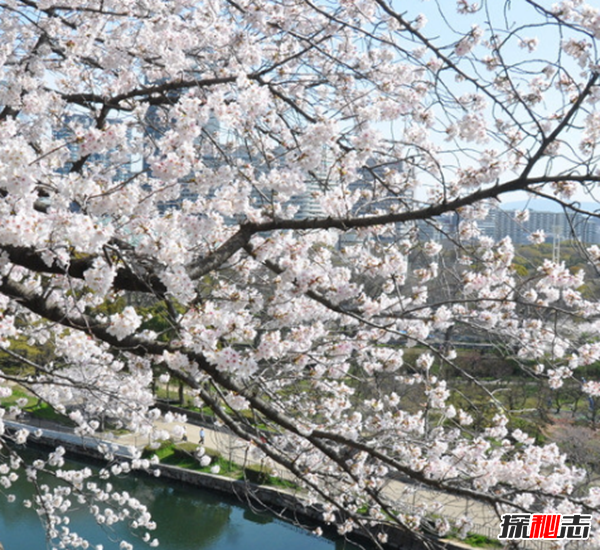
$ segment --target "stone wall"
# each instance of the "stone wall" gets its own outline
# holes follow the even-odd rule
[[[193,486],[220,492],[229,495],[233,495],[243,502],[250,502],[255,510],[271,513],[275,512],[294,523],[300,523],[304,528],[312,529],[318,526],[328,528],[331,532],[333,528],[323,522],[323,508],[318,505],[310,505],[299,495],[291,491],[261,486],[241,480],[237,480],[217,475],[194,471],[167,465],[160,465],[156,467],[161,471],[161,477],[177,480]],[[423,543],[397,529],[387,529],[388,543],[384,546],[390,550],[423,550],[427,548]],[[366,533],[355,532],[349,539],[361,544],[367,544],[366,548],[373,544]],[[438,541],[442,548],[454,549],[459,548],[451,544]]]

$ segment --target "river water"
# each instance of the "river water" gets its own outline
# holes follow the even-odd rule
[[[112,484],[119,490],[126,490],[139,499],[148,507],[158,525],[153,533],[160,541],[159,549],[174,550],[358,550],[354,546],[342,540],[333,541],[318,537],[267,514],[256,514],[249,508],[240,506],[239,502],[222,495],[195,488],[176,482],[139,476],[128,476]],[[0,540],[6,550],[45,550],[50,547],[46,542],[44,532],[37,514],[32,510],[24,508],[19,502],[27,498],[31,498],[32,490],[29,484],[19,481],[10,491],[17,496],[16,502],[9,504],[0,491]],[[133,544],[136,550],[151,548],[130,533],[126,527],[120,526],[111,531],[100,529],[85,511],[73,514],[70,528],[96,545],[103,544],[103,550],[119,550],[119,541],[124,539]]]

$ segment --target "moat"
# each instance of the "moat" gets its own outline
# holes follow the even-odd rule
[[[265,513],[258,514],[232,498],[171,481],[140,476],[130,476],[114,481],[119,490],[126,490],[139,499],[148,507],[157,523],[157,528],[153,533],[160,541],[160,548],[167,550],[270,550],[356,550],[356,547],[342,540],[334,541],[317,537],[306,531]],[[16,502],[8,503],[5,497],[0,494],[0,538],[5,550],[45,550],[53,547],[47,542],[40,519],[34,510],[24,508],[21,502],[27,498],[31,498],[32,488],[25,482],[19,480],[9,492],[16,495]],[[88,539],[91,544],[90,548],[106,550],[118,550],[120,541],[125,540],[133,544],[135,549],[151,548],[121,525],[102,529],[96,524],[85,510],[73,513],[70,528]]]

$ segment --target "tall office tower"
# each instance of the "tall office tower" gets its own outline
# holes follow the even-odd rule
[[[305,188],[303,192],[292,196],[288,204],[296,209],[294,216],[295,219],[302,219],[317,218],[324,215],[321,199],[324,192],[336,184],[336,181],[331,172],[332,162],[332,152],[323,147],[321,159],[317,168],[310,173],[304,182]]]

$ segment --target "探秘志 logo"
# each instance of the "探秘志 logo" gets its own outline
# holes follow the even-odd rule
[[[498,539],[502,540],[525,539],[550,539],[581,540],[589,538],[591,522],[591,515],[581,514],[504,514],[500,525],[501,529]]]

